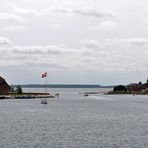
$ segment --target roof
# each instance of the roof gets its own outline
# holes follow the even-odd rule
[[[10,87],[5,80],[5,79],[0,76],[0,95],[8,95],[11,89],[10,88]]]

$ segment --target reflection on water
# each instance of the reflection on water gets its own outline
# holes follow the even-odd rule
[[[60,97],[53,99],[48,99],[48,104],[46,105],[41,104],[41,99],[27,100],[0,100],[0,148],[75,148],[79,147],[86,148],[105,148],[112,147],[110,148],[124,147],[133,148],[135,147],[140,148],[144,148],[148,147],[148,143],[147,139],[148,135],[148,97],[146,96],[119,95],[115,96],[104,96],[101,94],[95,95],[91,95],[85,98],[82,94],[78,94],[78,92],[83,92],[86,90],[76,89],[52,89],[50,93],[60,93]]]

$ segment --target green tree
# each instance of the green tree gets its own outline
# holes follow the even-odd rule
[[[114,92],[118,93],[119,91],[119,93],[122,92],[126,93],[127,92],[127,88],[123,85],[117,85],[119,86],[115,86],[113,89]]]
[[[16,88],[16,93],[20,94],[24,93],[22,91],[22,89],[20,85],[17,85]]]
[[[15,90],[13,86],[11,84],[10,89],[12,90],[10,90],[13,94],[15,91]]]

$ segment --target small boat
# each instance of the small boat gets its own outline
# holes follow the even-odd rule
[[[47,104],[47,103],[46,99],[45,99],[41,101],[41,104]]]
[[[87,95],[89,94],[84,94],[85,97],[89,96]]]

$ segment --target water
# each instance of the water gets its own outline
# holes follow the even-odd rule
[[[148,146],[148,96],[141,96],[139,95],[135,96],[129,95],[103,96],[102,94],[92,95],[85,97],[81,94],[77,94],[80,92],[91,91],[95,89],[52,89],[49,91],[53,94],[57,92],[61,94],[59,98],[48,99],[48,104],[46,105],[41,104],[41,99],[37,99],[31,100],[27,99],[21,100],[0,100],[0,148],[127,148],[147,148]]]

